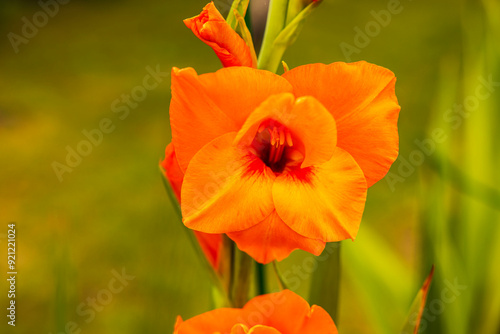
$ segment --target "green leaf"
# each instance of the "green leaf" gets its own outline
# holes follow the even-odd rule
[[[405,262],[401,257],[399,252],[388,244],[386,239],[382,238],[372,227],[372,222],[364,219],[355,242],[343,241],[342,261],[343,279],[353,286],[359,296],[363,301],[364,310],[368,317],[362,321],[371,328],[370,333],[393,333],[395,329],[400,328],[405,318],[408,305],[413,298],[413,285],[411,272]]]
[[[417,294],[410,308],[409,316],[408,317],[401,333],[404,334],[417,334],[419,330],[421,320],[424,310],[431,282],[433,277],[434,271],[434,266],[432,266],[430,273],[427,277],[418,293]]]
[[[429,162],[431,167],[446,181],[448,181],[461,192],[474,198],[495,210],[500,211],[500,190],[473,178],[467,173],[454,164],[449,158],[443,155],[439,156],[434,155],[430,157]]]

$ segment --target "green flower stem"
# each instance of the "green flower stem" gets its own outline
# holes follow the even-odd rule
[[[232,306],[231,299],[231,291],[233,283],[234,277],[234,269],[233,271],[235,260],[235,245],[233,241],[226,235],[222,233],[222,244],[219,256],[219,266],[218,271],[221,278],[222,284],[230,302],[230,306]]]
[[[340,252],[340,242],[333,243],[328,243],[323,252],[317,259],[317,268],[313,274],[311,282],[310,296],[309,301],[311,305],[314,304],[323,307],[331,316],[335,323],[337,323],[338,317],[338,305],[340,285],[340,273],[341,269]]]
[[[285,282],[281,273],[278,267],[277,260],[273,261],[273,266],[274,272],[276,276],[280,290],[288,289],[286,282]]]
[[[258,68],[268,70],[275,73],[278,67],[281,57],[276,61],[277,56],[274,51],[274,42],[276,38],[285,27],[286,19],[286,15],[288,8],[288,0],[271,0],[270,2],[266,25],[265,31],[261,48],[258,59]]]
[[[234,31],[235,30],[238,24],[237,22],[237,18],[235,14],[235,10],[240,16],[245,17],[246,15],[249,3],[249,0],[234,0],[227,16],[226,21],[231,27]]]
[[[266,278],[266,270],[265,265],[256,262],[256,269],[257,291],[257,295],[262,295],[267,293]]]
[[[264,38],[263,46],[259,55],[258,64],[258,68],[267,70],[275,73],[277,70],[284,54],[287,48],[294,43],[305,22],[306,19],[318,5],[321,2],[312,2],[295,16],[291,19],[290,23],[284,24],[282,20],[285,20],[287,15],[283,12],[279,15],[274,13],[275,7],[271,7],[268,16],[268,21]],[[279,8],[283,10],[288,10],[288,5],[287,8]],[[283,5],[284,1],[277,1]],[[271,6],[273,6],[273,1],[271,1]],[[274,14],[276,15],[276,19],[274,19]],[[281,32],[277,30],[281,28]],[[276,31],[279,34],[275,35]]]
[[[233,307],[240,308],[244,306],[249,299],[249,293],[251,284],[252,270],[254,260],[247,254],[241,251],[234,245],[233,272],[231,283],[231,299]]]
[[[289,0],[287,13],[286,18],[286,25],[288,25],[304,8],[305,1],[303,0]]]

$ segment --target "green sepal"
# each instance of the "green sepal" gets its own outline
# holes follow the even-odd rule
[[[226,21],[231,27],[234,31],[238,25],[238,21],[237,16],[234,14],[236,13],[240,14],[238,15],[244,18],[249,4],[249,0],[234,0],[227,16]]]
[[[236,31],[242,38],[250,49],[252,59],[252,63],[256,65],[257,63],[257,58],[252,38],[251,33],[246,24],[244,17],[240,15],[236,9],[234,11],[234,15],[236,19],[237,22]]]
[[[263,42],[263,48],[259,56],[258,68],[268,70],[274,73],[277,71],[280,62],[286,49],[295,42],[304,24],[306,19],[320,2],[312,2],[297,15],[290,23],[280,30],[280,31],[274,39],[270,46],[266,46]],[[275,31],[281,22],[279,21],[272,26],[276,26]],[[267,27],[266,29],[266,35],[267,33]]]
[[[289,0],[288,2],[288,6],[286,18],[286,26],[307,6],[307,2],[304,0]]]
[[[314,9],[320,2],[314,2],[310,4],[295,17],[281,32],[277,37],[274,42],[274,46],[281,46],[285,48],[285,49],[296,41],[298,35],[304,24],[307,17],[311,14]]]

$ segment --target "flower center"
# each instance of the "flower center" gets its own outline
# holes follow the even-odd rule
[[[255,155],[259,157],[262,161],[276,173],[281,173],[284,169],[287,163],[287,153],[290,148],[293,147],[293,142],[291,132],[283,125],[275,121],[270,120],[262,123],[259,128],[251,146]]]

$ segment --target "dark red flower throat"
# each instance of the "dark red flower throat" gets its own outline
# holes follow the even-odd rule
[[[251,144],[252,153],[258,157],[270,168],[276,173],[282,173],[287,164],[288,160],[288,154],[291,147],[293,147],[293,142],[291,133],[287,127],[272,119],[262,122]]]

